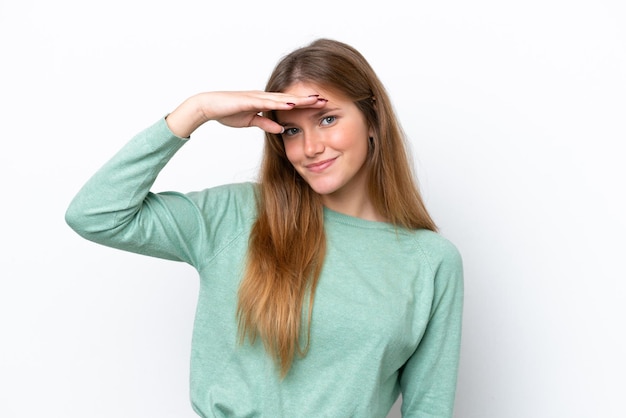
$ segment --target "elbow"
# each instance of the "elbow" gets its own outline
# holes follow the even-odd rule
[[[80,205],[76,204],[75,200],[70,203],[70,204],[66,210],[64,218],[66,223],[69,227],[80,235],[84,236],[86,232],[88,223],[86,212],[80,208]]]
[[[66,224],[80,236],[89,240],[93,241],[97,240],[97,236],[102,230],[99,218],[94,212],[89,210],[88,206],[81,204],[79,199],[74,199],[67,208],[64,216]]]

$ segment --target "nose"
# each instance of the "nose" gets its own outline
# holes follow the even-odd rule
[[[322,139],[321,135],[315,132],[306,132],[304,139],[304,152],[306,156],[310,158],[314,157],[319,154],[323,153],[325,149],[323,138]]]

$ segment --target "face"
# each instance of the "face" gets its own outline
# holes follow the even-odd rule
[[[328,100],[323,108],[309,109],[303,108],[277,112],[277,121],[284,126],[285,130],[282,136],[287,157],[296,170],[315,192],[319,193],[325,203],[356,202],[368,200],[367,185],[367,160],[369,145],[368,138],[372,135],[364,116],[352,101],[340,94],[330,92],[308,83],[298,83],[288,88],[284,93],[304,96],[315,95]]]

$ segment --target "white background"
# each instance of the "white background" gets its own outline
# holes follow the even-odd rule
[[[458,246],[465,260],[466,294],[464,333],[456,410],[460,418],[615,418],[624,416],[626,248],[624,143],[626,138],[626,9],[622,0],[430,1],[286,1],[264,2],[156,1],[0,0],[0,187],[2,198],[0,224],[0,417],[34,417],[193,417],[188,398],[188,361],[197,287],[196,273],[189,266],[120,252],[82,240],[64,224],[64,209],[83,182],[129,138],[171,110],[187,96],[205,90],[262,89],[277,59],[318,36],[335,38],[356,46],[368,59],[387,86],[411,144],[424,197],[443,233]],[[253,179],[258,165],[261,131],[227,129],[216,124],[204,126],[164,171],[155,188],[188,191],[226,182]],[[396,405],[390,416],[400,416]]]

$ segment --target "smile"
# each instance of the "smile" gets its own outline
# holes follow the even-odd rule
[[[323,171],[334,163],[337,157],[334,158],[325,160],[306,165],[305,167],[310,171],[316,173],[322,172]]]

